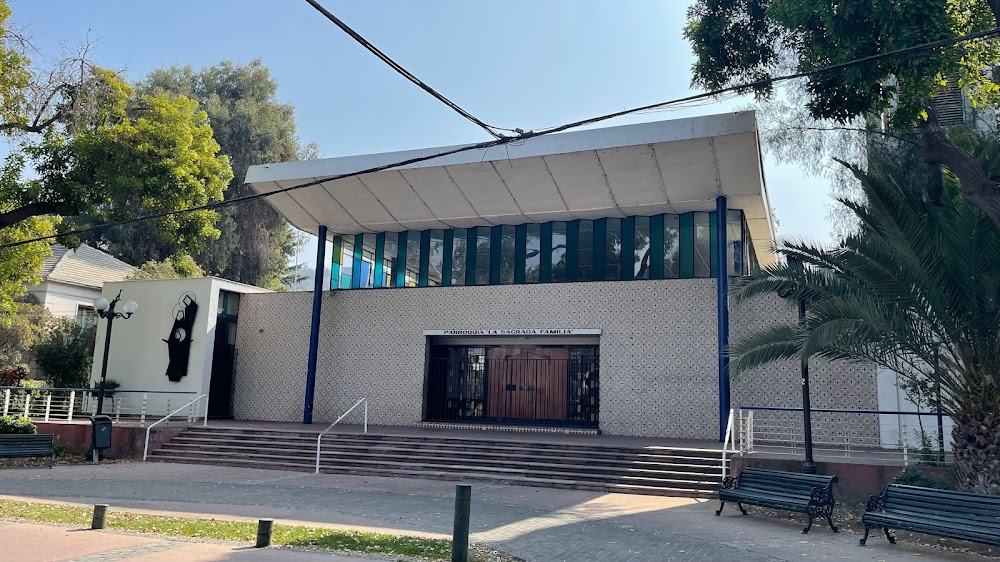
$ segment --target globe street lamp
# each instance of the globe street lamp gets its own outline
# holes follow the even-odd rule
[[[95,300],[94,305],[96,311],[99,316],[107,320],[107,324],[99,392],[98,397],[98,402],[96,414],[99,415],[103,413],[103,402],[105,394],[105,385],[106,379],[113,320],[117,318],[122,318],[127,319],[138,310],[138,304],[133,300],[128,300],[122,304],[122,312],[116,311],[116,306],[121,299],[122,291],[119,291],[119,293],[114,299],[109,302],[106,298],[102,297]]]

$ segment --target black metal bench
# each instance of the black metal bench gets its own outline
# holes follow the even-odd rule
[[[896,544],[890,529],[897,529],[1000,546],[1000,496],[991,496],[894,484],[890,484],[884,489],[882,494],[868,499],[862,522],[865,527],[865,533],[859,544],[864,545],[872,528],[881,526],[890,543]]]
[[[727,501],[736,502],[742,514],[748,514],[741,504],[745,503],[788,511],[804,513],[808,515],[808,525],[803,529],[803,533],[809,533],[815,518],[826,518],[833,533],[840,530],[832,523],[832,513],[835,505],[832,488],[833,484],[838,481],[837,476],[816,475],[769,470],[746,467],[736,477],[726,476],[718,496],[722,503],[716,515],[720,515]]]
[[[51,468],[54,456],[53,435],[49,434],[1,434],[0,439],[0,458],[50,457],[49,467]]]

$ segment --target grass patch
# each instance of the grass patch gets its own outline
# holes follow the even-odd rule
[[[451,541],[372,533],[345,531],[324,528],[277,525],[272,530],[272,545],[305,548],[318,548],[349,552],[421,557],[433,560],[449,560],[451,555]],[[249,522],[186,518],[150,515],[109,508],[106,521],[106,529],[190,538],[248,542],[256,541],[257,523]],[[25,520],[79,526],[90,528],[92,508],[0,499],[0,516]]]

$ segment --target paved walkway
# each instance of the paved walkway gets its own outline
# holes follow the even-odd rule
[[[716,503],[696,500],[530,488],[475,483],[473,487],[472,528],[474,542],[486,543],[532,562],[711,560],[773,561],[777,560],[982,561],[983,557],[961,554],[910,544],[889,545],[877,536],[865,548],[857,545],[858,536],[850,533],[833,534],[818,524],[809,536],[800,534],[801,523],[740,515],[734,510],[715,518]],[[445,482],[298,473],[222,467],[155,463],[128,463],[102,466],[57,467],[53,469],[0,470],[0,493],[13,496],[69,500],[204,516],[272,517],[287,523],[371,528],[386,532],[446,536],[451,531],[454,484]]]

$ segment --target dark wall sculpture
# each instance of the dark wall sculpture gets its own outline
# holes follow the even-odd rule
[[[188,372],[190,352],[192,340],[191,334],[198,307],[192,294],[183,294],[174,310],[174,322],[168,339],[164,340],[168,347],[169,360],[166,375],[170,381],[179,382]]]

